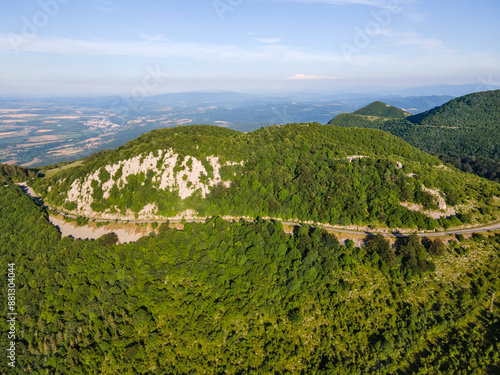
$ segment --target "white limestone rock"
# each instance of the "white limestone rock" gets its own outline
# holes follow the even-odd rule
[[[67,195],[67,202],[76,202],[80,212],[91,212],[94,190],[91,186],[95,180],[103,191],[103,199],[109,198],[111,189],[116,186],[120,190],[127,187],[129,176],[143,174],[145,178],[151,170],[154,175],[152,179],[153,186],[160,190],[176,191],[181,199],[185,199],[193,195],[198,190],[204,199],[210,192],[212,187],[221,183],[226,187],[230,187],[231,181],[223,181],[220,174],[221,164],[218,156],[208,156],[206,160],[212,168],[211,174],[207,171],[202,161],[192,156],[185,156],[179,166],[180,157],[170,149],[168,150],[157,150],[156,155],[153,151],[147,155],[138,155],[132,158],[120,161],[114,164],[103,166],[110,176],[108,181],[99,181],[100,168],[86,177],[74,181]],[[156,212],[158,208],[146,205],[141,213],[148,214]],[[225,166],[244,165],[243,161],[236,162],[226,161]],[[120,178],[115,177],[121,168],[121,174]],[[181,170],[175,171],[176,167]]]

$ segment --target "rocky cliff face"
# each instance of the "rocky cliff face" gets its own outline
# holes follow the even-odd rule
[[[146,178],[152,174],[152,186],[160,190],[177,192],[180,198],[184,199],[192,195],[195,191],[199,190],[203,198],[210,192],[212,187],[220,183],[229,188],[231,182],[222,180],[220,172],[222,166],[217,156],[207,156],[204,161],[192,156],[186,156],[182,158],[171,149],[152,152],[147,155],[141,154],[129,159],[121,161],[111,165],[107,165],[82,178],[75,180],[67,194],[66,201],[77,203],[77,211],[88,212],[93,201],[94,192],[98,188],[102,189],[104,199],[109,197],[113,188],[126,189],[129,181],[129,177],[142,175]],[[228,161],[223,165],[234,165],[239,164],[243,166],[244,161],[234,162]]]

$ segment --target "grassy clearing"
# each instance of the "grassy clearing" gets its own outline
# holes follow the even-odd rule
[[[57,168],[51,169],[45,172],[45,178],[50,178],[54,176],[58,173],[64,170],[70,169],[76,167],[83,165],[83,161],[81,160],[79,160],[74,163],[68,164]]]

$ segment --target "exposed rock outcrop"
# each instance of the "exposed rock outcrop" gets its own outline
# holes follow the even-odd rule
[[[156,153],[152,152],[147,155],[141,155],[109,165],[104,166],[83,178],[75,180],[67,194],[67,201],[77,203],[77,211],[89,211],[93,202],[94,186],[99,186],[102,190],[104,199],[109,198],[111,190],[116,186],[120,189],[126,188],[129,176],[144,175],[145,178],[151,171],[153,175],[152,182],[154,188],[161,190],[176,191],[181,199],[185,199],[191,196],[195,191],[199,191],[203,197],[210,193],[212,187],[221,183],[228,188],[232,182],[221,180],[221,164],[218,156],[208,156],[204,161],[192,156],[185,156],[181,162],[181,157],[171,149],[166,151],[159,149]],[[228,161],[224,165],[229,166],[239,164],[243,166],[243,161],[237,162]],[[108,181],[101,181],[100,177],[106,171],[109,176]],[[142,211],[150,213],[155,212],[155,208],[147,206]]]

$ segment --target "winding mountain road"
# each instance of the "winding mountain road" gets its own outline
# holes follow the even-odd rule
[[[432,232],[417,232],[417,235],[423,237],[434,237],[451,235],[477,233],[482,232],[500,230],[500,222],[478,227]],[[348,234],[365,235],[369,236],[372,235],[381,234],[388,237],[403,237],[408,236],[408,234],[400,233],[396,230],[392,233],[384,233],[364,231],[358,231],[346,229],[335,228],[325,225],[309,225],[312,227],[321,227],[329,231]],[[65,217],[76,219],[77,216],[63,212],[46,204],[34,191],[26,182],[16,184],[22,188],[26,195],[32,198],[38,203],[48,210]],[[162,220],[118,220],[92,219],[93,222],[99,222],[103,223],[108,222],[140,224],[163,223],[169,222],[172,223],[180,223],[183,219],[172,219],[166,218]],[[284,225],[292,226],[305,225],[300,223],[283,221],[280,219],[270,219],[273,220],[279,221]],[[197,218],[195,219],[185,219],[188,222],[204,222],[207,218]],[[239,218],[234,218],[230,220],[239,220]],[[254,220],[248,219],[244,219],[251,222]]]

